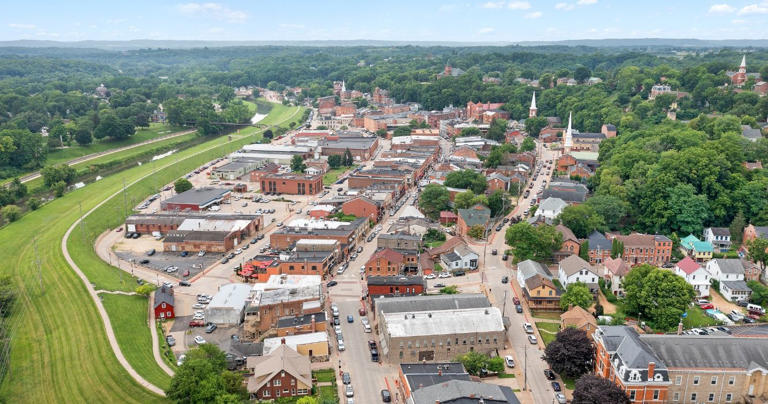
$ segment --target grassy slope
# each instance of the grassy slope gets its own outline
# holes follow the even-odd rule
[[[152,351],[151,333],[147,324],[148,299],[142,296],[128,296],[102,293],[100,295],[104,305],[111,319],[113,328],[119,344],[122,351],[135,370],[151,383],[166,390],[170,385],[170,377],[156,364]]]
[[[84,286],[64,260],[60,247],[60,241],[67,228],[77,219],[80,203],[84,212],[90,209],[104,198],[121,189],[123,180],[130,182],[163,165],[170,164],[172,168],[161,171],[158,175],[164,179],[177,170],[189,171],[186,166],[194,167],[218,151],[211,151],[179,164],[167,160],[135,167],[68,194],[27,215],[0,231],[0,256],[7,257],[5,272],[11,275],[17,285],[20,297],[13,320],[13,343],[10,372],[0,387],[0,397],[13,402],[97,402],[113,401],[144,403],[162,401],[161,397],[152,394],[133,381],[117,361],[108,344],[102,324]],[[85,266],[83,250],[94,254],[92,247],[83,244],[82,233],[77,229],[71,239],[79,239],[82,250],[74,249],[69,251],[92,281],[104,288],[129,289],[121,285],[119,272],[100,262],[100,266]],[[44,291],[39,287],[32,240],[36,237],[44,284]],[[206,147],[200,145],[179,153],[178,158],[194,155]],[[91,216],[92,223],[86,223],[85,235],[96,231],[99,219]],[[133,192],[151,191],[151,177],[142,188],[138,188]],[[111,212],[117,210],[108,203],[104,205]],[[225,137],[211,141],[224,143]],[[132,353],[124,352],[130,359]],[[283,112],[286,118],[291,114]]]

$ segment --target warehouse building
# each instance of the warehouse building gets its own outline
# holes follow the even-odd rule
[[[230,189],[203,187],[205,188],[194,188],[172,197],[161,202],[161,209],[165,211],[201,211],[229,200],[231,193]]]
[[[222,286],[210,302],[205,309],[205,321],[221,325],[238,325],[244,321],[245,308],[250,299],[252,287],[248,284],[230,283]]]

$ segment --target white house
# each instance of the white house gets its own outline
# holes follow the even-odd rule
[[[709,296],[710,281],[711,277],[709,273],[691,258],[687,256],[675,265],[675,274],[684,278],[686,282],[693,286],[695,291],[699,297],[705,297]]]
[[[543,217],[549,222],[550,222],[560,215],[561,211],[568,205],[563,199],[552,197],[550,197],[543,200],[536,211],[535,215]]]
[[[558,269],[558,279],[562,286],[567,289],[568,285],[577,282],[585,283],[593,293],[596,293],[599,287],[598,284],[599,275],[595,269],[586,261],[576,255],[572,255],[560,261]]]
[[[306,174],[311,175],[318,175],[324,173],[318,168],[313,166],[309,166],[304,170]]]
[[[731,237],[729,228],[719,227],[711,227],[704,230],[704,241],[710,242],[712,244],[716,251],[722,252],[726,252],[730,249],[731,243]]]
[[[610,281],[612,293],[616,296],[624,296],[624,290],[621,285],[624,278],[630,271],[630,267],[624,260],[620,258],[607,258],[605,261],[605,272],[604,276],[606,280]]]
[[[446,270],[473,269],[477,268],[478,264],[479,255],[464,245],[457,246],[453,251],[441,255],[440,258],[443,265]]]
[[[743,262],[739,259],[713,259],[706,263],[706,269],[711,278],[719,281],[719,291],[725,298],[731,301],[735,301],[748,300],[751,295],[752,291],[747,285],[745,281],[745,270]]]
[[[536,275],[540,275],[550,281],[553,277],[549,270],[548,270],[546,266],[540,263],[529,259],[518,263],[517,268],[517,281],[520,286],[523,287],[525,286],[525,281],[530,278]]]

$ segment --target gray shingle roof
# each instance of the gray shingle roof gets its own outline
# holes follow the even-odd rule
[[[569,276],[583,269],[586,269],[595,274],[595,271],[589,263],[580,257],[576,255],[571,255],[560,262],[559,267],[562,268],[566,275]]]
[[[589,250],[611,250],[612,246],[611,241],[606,238],[605,235],[597,231],[593,231],[588,237],[589,245]]]
[[[712,230],[713,235],[720,236],[725,236],[730,237],[730,231],[728,228],[722,227],[711,227],[711,232]]]
[[[714,259],[715,263],[717,264],[720,269],[721,273],[728,274],[744,274],[745,270],[741,260],[739,259]]]
[[[746,282],[742,280],[738,280],[736,281],[725,281],[721,282],[721,285],[725,286],[729,289],[733,291],[746,291],[751,292],[752,290],[748,286]]]
[[[166,303],[174,307],[174,300],[173,290],[164,286],[163,286],[155,290],[154,299],[154,306],[156,307],[162,303]]]
[[[745,369],[749,370],[761,367],[768,370],[768,339],[762,338],[741,338],[729,336],[644,335],[639,338],[650,347],[668,366],[676,368],[714,368],[718,369],[729,368]]]
[[[530,260],[526,260],[521,262],[517,266],[517,270],[522,274],[523,280],[525,280],[537,274],[541,275],[546,278],[552,280],[552,275],[546,266],[540,263]]]
[[[481,294],[461,294],[459,295],[432,295],[418,296],[396,297],[382,297],[374,300],[377,310],[382,313],[395,313],[421,311],[429,311],[448,310],[491,307],[487,297]]]
[[[611,361],[618,359],[620,363],[618,367],[624,366],[630,370],[619,376],[625,381],[629,380],[632,368],[637,370],[641,380],[648,380],[647,366],[649,362],[655,362],[655,374],[661,374],[664,381],[668,381],[669,377],[666,364],[663,359],[658,357],[654,352],[649,345],[645,343],[634,329],[630,327],[620,326],[600,326],[598,337],[603,339],[605,347],[609,352],[613,352],[611,357]]]
[[[482,206],[481,208],[476,205],[471,208],[467,209],[458,209],[458,214],[464,221],[469,228],[476,225],[481,225],[486,226],[490,218],[490,210],[486,207]]]
[[[452,380],[450,381],[415,390],[412,395],[414,404],[435,404],[436,402],[445,403],[469,404],[472,403],[501,404],[505,403],[514,404],[520,404],[514,393],[509,387],[493,384],[459,380]]]

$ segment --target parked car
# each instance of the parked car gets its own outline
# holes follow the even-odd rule
[[[332,287],[337,285],[338,284],[337,281],[332,281],[334,280],[330,281],[329,281],[326,286],[328,287]]]
[[[446,271],[443,271],[439,273],[438,278],[447,278],[451,277],[451,276],[450,272]]]
[[[567,402],[567,400],[564,394],[560,393],[555,393],[555,399],[558,404],[566,404]]]
[[[228,257],[224,257],[221,261],[221,264],[225,264],[229,262],[229,258]]]
[[[169,336],[166,336],[166,340],[167,344],[171,347],[175,346],[176,342],[175,338],[171,335],[167,335]]]
[[[706,303],[708,304],[702,304],[698,306],[703,310],[714,309],[714,305],[710,303]]]
[[[354,395],[354,393],[352,385],[351,384],[346,386],[345,393],[346,397],[353,397]]]
[[[513,302],[515,305],[519,305],[520,303],[520,302],[519,298],[515,296],[514,298],[513,296]]]
[[[241,254],[243,250],[240,248],[238,248],[233,252],[237,255]]]
[[[453,276],[459,277],[460,276],[464,276],[466,273],[463,271],[455,271],[453,274]]]
[[[207,333],[212,333],[217,329],[217,325],[213,323],[209,323],[206,328],[205,331]]]
[[[362,252],[363,251],[363,247],[361,246],[359,246],[356,251],[358,254]]]
[[[559,392],[562,390],[560,385],[558,382],[554,381],[552,382],[551,383],[554,392]]]
[[[533,334],[534,332],[534,330],[531,323],[526,323],[528,322],[522,324],[524,331],[528,334]]]
[[[507,261],[509,256],[506,254],[505,253],[502,257],[503,262],[504,261]]]
[[[200,327],[204,326],[204,322],[203,321],[195,320],[189,322],[189,327]]]
[[[536,336],[532,335],[528,335],[528,339],[531,345],[532,344],[537,344],[537,340]]]
[[[518,305],[515,305],[516,312],[519,313],[523,313],[523,308],[520,304],[516,304]]]
[[[505,284],[509,282],[509,280],[508,276],[503,276],[501,280],[502,283]]]
[[[425,279],[435,279],[436,277],[436,275],[432,273],[433,274],[429,274],[425,276]]]
[[[351,377],[349,373],[350,372],[343,372],[342,377],[343,384],[347,385],[351,384]]]
[[[509,355],[508,355],[504,358],[506,366],[510,368],[514,368],[515,367],[515,363],[513,357]]]
[[[180,254],[181,257],[186,257],[190,254],[186,251],[182,251]]]
[[[555,380],[556,378],[556,376],[554,372],[550,369],[544,369],[544,373],[547,379],[550,380]]]
[[[499,224],[496,228],[497,233],[498,232],[502,230],[503,226],[503,224]]]
[[[385,402],[391,402],[391,393],[386,389],[382,389],[381,392],[382,401]]]
[[[145,265],[150,263],[150,260],[146,259],[143,259],[139,261],[139,264]]]
[[[177,360],[177,366],[180,367],[184,363],[186,359],[186,355],[184,354],[181,354]]]
[[[179,286],[190,287],[191,285],[191,283],[187,281],[180,281],[179,284]],[[187,274],[188,276],[188,273]]]
[[[341,351],[345,351],[345,347],[344,342],[342,339],[340,339],[336,342],[338,342],[338,350]]]
[[[156,250],[154,249],[149,249],[151,250],[147,251],[146,255],[149,256],[153,256],[156,252]]]
[[[205,305],[202,303],[196,303],[191,307],[196,310],[203,309],[205,308]]]
[[[353,315],[348,315],[347,317],[347,321],[348,323],[352,323],[354,322],[354,318]]]
[[[197,336],[194,338],[194,342],[199,345],[205,344],[206,342],[206,340],[201,336]]]
[[[437,283],[433,285],[436,288],[441,288],[445,287],[445,284],[441,283]]]
[[[363,307],[361,307],[358,312],[361,317],[361,321],[366,320],[363,322],[367,321],[367,318],[361,316],[365,316],[366,314],[366,309]]]

